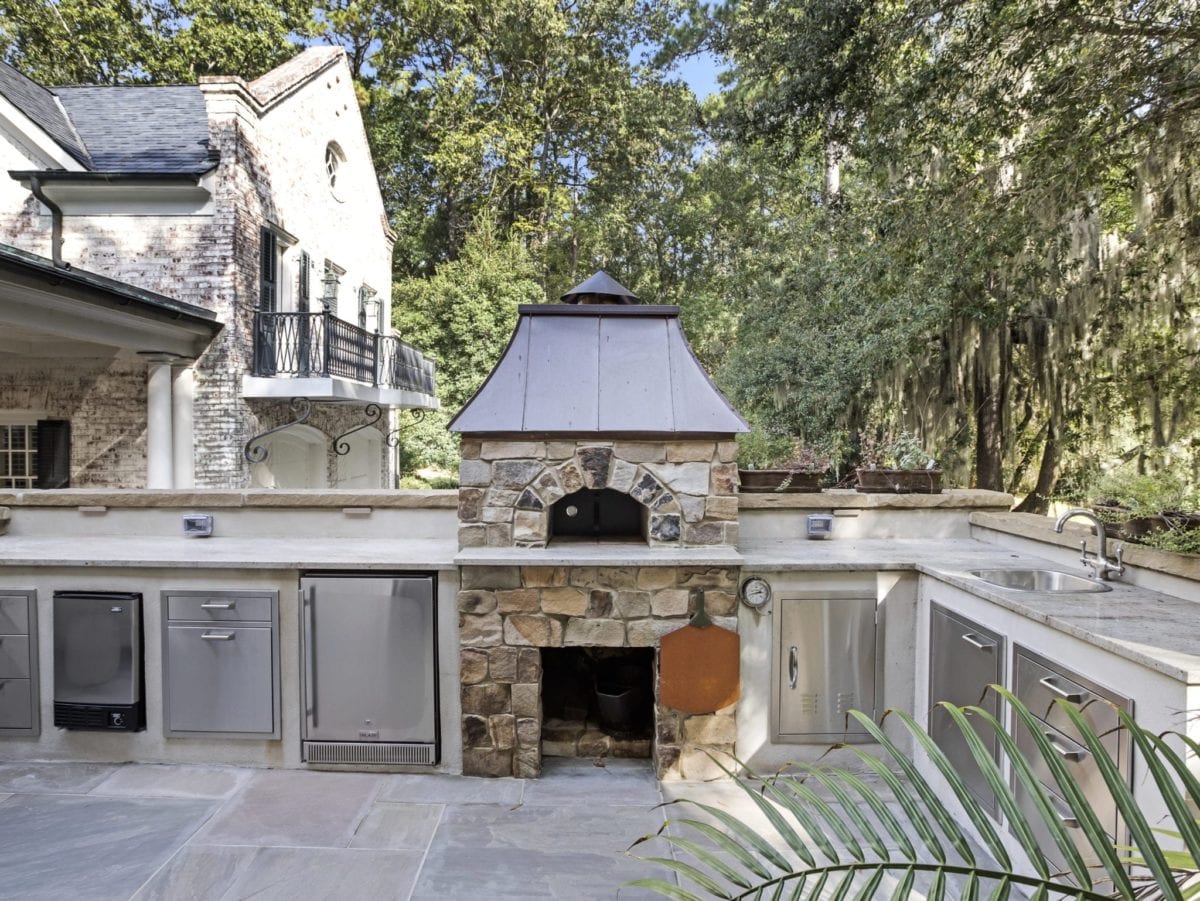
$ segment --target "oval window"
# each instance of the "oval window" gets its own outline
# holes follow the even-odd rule
[[[345,156],[340,147],[335,142],[331,142],[326,146],[325,157],[325,170],[328,186],[336,199],[341,199],[339,191],[340,184],[341,168],[345,160]]]

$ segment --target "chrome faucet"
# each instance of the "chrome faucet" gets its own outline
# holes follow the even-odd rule
[[[1095,527],[1098,538],[1097,554],[1088,553],[1086,538],[1081,543],[1081,563],[1093,569],[1095,579],[1106,580],[1123,574],[1125,570],[1122,562],[1123,546],[1118,544],[1114,558],[1110,559],[1107,554],[1107,540],[1105,524],[1091,511],[1077,508],[1066,511],[1060,516],[1055,525],[1055,533],[1062,533],[1065,523],[1072,518],[1081,517],[1091,520]]]

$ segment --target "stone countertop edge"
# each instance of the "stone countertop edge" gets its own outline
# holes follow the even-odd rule
[[[973,526],[1077,551],[1081,540],[1086,538],[1092,551],[1096,550],[1096,542],[1091,528],[1078,521],[1069,522],[1061,534],[1055,532],[1051,518],[1035,514],[983,512],[969,513],[969,521]],[[1200,556],[1175,554],[1115,539],[1124,549],[1124,562],[1130,565],[1200,582]]]
[[[7,536],[0,543],[0,568],[29,567],[160,569],[165,568],[299,570],[334,569],[455,571],[456,540],[327,539],[175,538],[135,540],[128,536],[105,538],[26,538]]]
[[[938,494],[923,494],[861,493],[853,489],[826,489],[820,492],[775,493],[771,492],[739,493],[738,498],[739,510],[778,509],[825,510],[838,509],[968,509],[1009,511],[1015,502],[1013,496],[1006,493],[973,489],[948,489]]]
[[[359,507],[409,509],[458,509],[458,489],[424,490],[363,490],[355,489],[259,490],[93,489],[51,489],[0,492],[0,506],[17,507],[79,507],[198,509],[261,508],[332,508]]]
[[[460,550],[454,558],[456,564],[464,566],[556,566],[667,567],[678,566],[741,567],[744,563],[743,556],[735,549],[727,546],[686,548],[655,548],[619,544],[592,546],[573,543],[562,547],[534,548],[468,548]]]
[[[853,541],[803,541],[804,559],[800,560],[796,540],[743,545],[743,575],[774,572],[913,571],[930,576],[1018,614],[1187,684],[1200,684],[1200,656],[1194,636],[1200,635],[1200,603],[1113,581],[1111,592],[1079,594],[1016,592],[995,588],[967,574],[968,570],[986,568],[1009,569],[1032,568],[1072,570],[1067,566],[975,539],[868,539]]]

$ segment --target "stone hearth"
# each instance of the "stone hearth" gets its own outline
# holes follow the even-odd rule
[[[704,588],[707,610],[717,624],[736,631],[736,590],[738,575],[736,568],[667,566],[629,567],[465,566],[458,598],[461,653],[464,773],[471,775],[534,777],[541,773],[542,675],[540,648],[577,647],[657,647],[661,636],[687,624],[689,617],[689,590]],[[702,779],[722,775],[707,754],[732,754],[736,737],[735,705],[708,715],[688,715],[659,705],[656,662],[653,757],[659,778]]]

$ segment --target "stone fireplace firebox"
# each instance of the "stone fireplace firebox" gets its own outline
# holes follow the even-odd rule
[[[464,773],[476,775],[535,777],[541,770],[543,668],[540,648],[648,648],[654,651],[652,756],[660,778],[707,778],[721,774],[708,755],[732,754],[736,737],[736,705],[701,715],[686,715],[659,703],[657,650],[662,636],[688,623],[690,590],[703,588],[707,611],[719,625],[736,630],[737,555],[736,434],[747,427],[707,378],[683,337],[676,307],[638,306],[626,290],[599,273],[564,298],[566,305],[524,306],[509,348],[485,384],[450,426],[463,434],[459,500],[461,587],[458,595]]]

